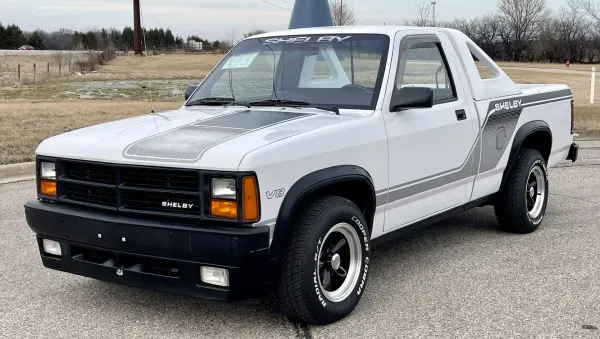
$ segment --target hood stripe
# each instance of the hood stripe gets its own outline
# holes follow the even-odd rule
[[[186,163],[193,163],[198,161],[204,152],[210,148],[244,134],[289,121],[306,117],[311,114],[289,112],[245,110],[245,111],[222,115],[195,122],[169,131],[140,140],[126,147],[123,153],[124,158],[152,161],[164,161]]]

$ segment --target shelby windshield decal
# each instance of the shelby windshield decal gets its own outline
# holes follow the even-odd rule
[[[348,36],[343,37],[339,36],[329,36],[311,37],[307,37],[301,36],[299,37],[292,37],[272,38],[266,39],[262,44],[268,44],[291,43],[295,43],[297,44],[313,42],[341,42],[352,37]]]

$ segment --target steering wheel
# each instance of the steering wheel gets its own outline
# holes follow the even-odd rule
[[[354,89],[362,90],[363,91],[368,93],[372,92],[369,89],[363,86],[355,84],[348,84],[338,89],[338,92],[343,90]]]

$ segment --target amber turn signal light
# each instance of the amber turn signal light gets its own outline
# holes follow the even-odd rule
[[[40,194],[50,196],[56,196],[56,183],[55,181],[45,180],[41,180],[40,183]]]
[[[257,221],[259,213],[258,210],[258,195],[256,182],[256,178],[251,176],[247,176],[242,178],[242,199],[243,221],[248,222]]]
[[[210,200],[210,215],[217,217],[223,217],[227,218],[236,219],[238,215],[237,205],[237,201],[214,200]]]

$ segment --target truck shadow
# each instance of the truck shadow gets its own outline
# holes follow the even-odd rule
[[[86,279],[78,288],[89,289],[92,303],[108,304],[110,308],[120,308],[130,317],[144,319],[147,323],[158,324],[168,323],[178,327],[189,327],[189,330],[197,330],[198,326],[217,331],[222,327],[228,327],[227,331],[231,330],[232,323],[239,328],[261,326],[287,327],[293,329],[291,324],[281,314],[273,296],[268,295],[255,299],[232,303],[216,302],[124,286],[90,279]],[[414,269],[434,269],[436,265],[443,265],[443,256],[439,257],[434,252],[443,253],[462,246],[461,244],[481,241],[490,238],[497,237],[500,232],[492,209],[485,207],[466,212],[454,217],[409,234],[403,237],[381,245],[373,250],[374,263],[369,280],[370,284],[367,295],[378,292],[390,275],[394,277],[396,286],[401,286],[402,279],[410,279]],[[435,265],[426,265],[429,260],[436,260]]]

